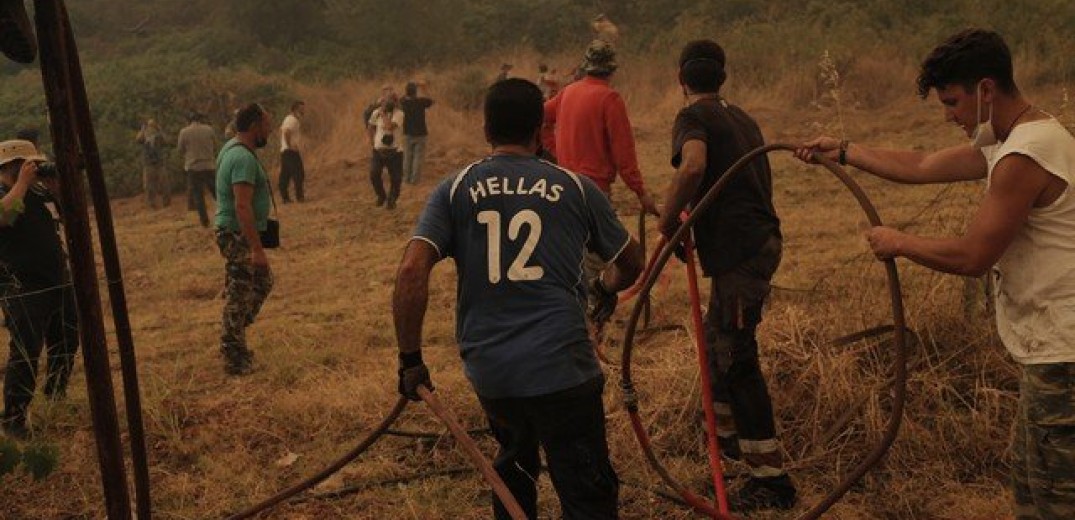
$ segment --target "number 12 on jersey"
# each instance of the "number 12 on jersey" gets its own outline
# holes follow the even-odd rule
[[[532,210],[522,210],[514,215],[509,222],[507,231],[508,239],[513,242],[518,239],[524,224],[529,228],[525,241],[517,256],[508,268],[507,277],[509,281],[532,281],[541,279],[545,273],[543,267],[526,265],[538,245],[542,230],[542,223],[539,215]],[[502,220],[500,212],[492,210],[487,210],[477,213],[477,221],[487,227],[487,248],[488,278],[490,283],[495,284],[500,282],[502,269],[501,258],[501,239],[502,231],[501,226]]]

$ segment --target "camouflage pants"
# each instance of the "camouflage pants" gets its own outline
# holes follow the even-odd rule
[[[1024,365],[1020,383],[1020,400],[1013,451],[1014,457],[1012,475],[1016,519],[1021,520],[1055,520],[1075,518],[1075,363],[1056,363],[1052,364]]]
[[[273,277],[271,271],[256,270],[250,260],[250,246],[240,232],[218,229],[216,233],[217,244],[225,261],[226,272],[225,285],[225,295],[226,301],[223,311],[222,321],[221,350],[227,363],[237,363],[248,362],[252,355],[247,346],[245,334],[246,327],[253,323],[273,287]]]

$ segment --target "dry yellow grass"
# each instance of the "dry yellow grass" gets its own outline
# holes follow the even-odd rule
[[[323,466],[363,436],[395,400],[395,349],[389,305],[396,265],[424,199],[437,181],[484,152],[479,114],[458,112],[442,103],[433,108],[430,157],[420,187],[406,186],[397,211],[373,208],[358,113],[383,81],[300,87],[317,143],[308,161],[308,203],[280,207],[284,247],[269,254],[278,282],[250,336],[258,370],[247,378],[225,378],[217,350],[222,264],[211,237],[181,205],[149,212],[136,199],[114,201],[117,227],[139,357],[156,515],[160,519],[215,518],[253,502]],[[881,267],[870,258],[859,235],[862,220],[852,198],[827,173],[776,157],[776,202],[784,223],[786,252],[760,338],[784,446],[805,507],[813,503],[876,441],[890,405],[882,387],[891,355],[887,341],[828,348],[828,339],[889,321]],[[846,519],[899,518],[996,518],[1006,516],[1005,464],[1015,393],[1014,369],[992,333],[990,317],[980,310],[964,315],[962,281],[901,263],[909,323],[924,340],[912,353],[907,412],[901,434],[890,454],[828,517]],[[33,423],[61,452],[60,470],[40,483],[21,474],[0,478],[0,517],[10,519],[101,518],[103,511],[83,376],[77,371],[67,403],[48,407],[36,400]],[[700,491],[707,475],[698,426],[697,377],[690,333],[679,330],[645,335],[637,348],[636,369],[644,418],[673,474]],[[486,518],[488,491],[475,475],[429,479],[374,489],[341,499],[282,506],[264,518]],[[626,65],[619,82],[630,102],[646,181],[660,191],[668,180],[668,131],[681,97],[667,66],[655,61]],[[469,428],[484,426],[476,400],[463,377],[453,341],[455,272],[447,262],[435,270],[425,333],[426,357],[440,395]],[[959,233],[981,187],[971,184],[951,188],[894,186],[858,175],[887,221],[925,234]],[[882,108],[844,107],[843,121],[852,140],[927,148],[960,141],[958,131],[940,125],[939,110],[906,94]],[[432,443],[387,437],[321,489],[467,464],[447,438]],[[793,104],[783,92],[737,92],[733,82],[729,96],[754,113],[771,141],[807,138],[833,125],[826,108]],[[608,367],[609,435],[616,467],[626,483],[658,485],[638,451],[619,401],[618,370]],[[674,260],[654,297],[655,324],[687,324],[688,318],[683,268]],[[623,518],[691,518],[689,513],[631,485],[622,492]],[[400,428],[441,432],[432,415],[417,404],[406,410]],[[823,444],[823,434],[843,411],[862,401],[862,411],[846,430]],[[636,201],[619,187],[615,199],[626,223],[633,228]],[[542,518],[557,518],[558,510],[548,479],[542,479]],[[444,90],[437,73],[425,71],[435,98]],[[1059,93],[1035,99],[1041,105],[1059,104]],[[523,55],[514,60],[519,71],[536,59]],[[291,453],[299,456],[292,465],[275,463]],[[480,443],[490,455],[495,448],[487,438]]]

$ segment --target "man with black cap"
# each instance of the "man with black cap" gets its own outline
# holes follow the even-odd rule
[[[784,468],[777,440],[771,400],[759,363],[756,330],[762,319],[763,304],[770,290],[770,281],[780,262],[782,245],[780,223],[773,206],[771,173],[768,161],[763,156],[750,163],[750,170],[733,178],[694,225],[693,234],[703,273],[713,281],[705,324],[713,395],[721,449],[731,458],[742,458],[751,468],[751,478],[729,499],[734,508],[741,512],[763,508],[790,508],[794,504],[796,491]],[[679,226],[679,214],[696,203],[734,162],[765,141],[755,121],[744,111],[724,100],[719,91],[726,78],[724,50],[710,39],[688,42],[679,57],[679,81],[689,105],[678,113],[673,128],[672,166],[678,170],[667,194],[659,226],[664,237],[671,237]]]
[[[9,351],[3,387],[4,407],[0,425],[7,434],[21,438],[28,436],[26,425],[29,406],[35,391],[38,362],[43,345],[47,352],[47,370],[45,393],[49,398],[59,398],[64,395],[78,346],[78,323],[70,277],[55,218],[46,204],[52,202],[51,192],[56,188],[56,178],[40,179],[38,165],[46,160],[29,141],[13,140],[0,143],[0,302],[10,336]]]

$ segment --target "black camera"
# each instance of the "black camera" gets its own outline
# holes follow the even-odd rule
[[[40,178],[55,178],[58,174],[56,164],[51,162],[43,162],[38,164],[37,169],[37,176]]]
[[[390,133],[385,133],[382,137],[381,141],[384,146],[388,147],[392,147],[394,143],[394,134]]]

